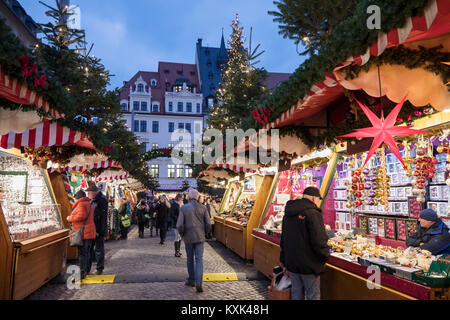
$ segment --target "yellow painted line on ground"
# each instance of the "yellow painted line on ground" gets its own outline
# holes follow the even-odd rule
[[[114,280],[116,275],[87,275],[85,279],[81,280],[81,284],[99,284],[114,283]],[[75,284],[80,284],[79,282]]]
[[[203,277],[203,281],[205,282],[210,281],[237,281],[238,279],[237,275],[234,273],[204,273]]]

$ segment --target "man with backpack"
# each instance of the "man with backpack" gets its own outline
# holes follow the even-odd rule
[[[128,229],[131,225],[131,217],[129,213],[128,212],[127,207],[128,205],[126,200],[123,200],[123,202],[119,209],[119,217],[121,224],[121,236],[118,240],[125,240],[127,239]]]
[[[147,223],[147,219],[149,219],[149,208],[146,203],[144,199],[141,199],[136,205],[134,209],[135,214],[137,218],[139,231],[139,238],[144,238],[144,234],[145,224]]]

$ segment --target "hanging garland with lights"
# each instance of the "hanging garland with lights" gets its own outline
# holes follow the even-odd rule
[[[288,80],[282,82],[262,104],[262,107],[273,106],[273,111],[270,116],[269,122],[274,121],[306,95],[310,92],[312,85],[325,81],[325,74],[333,74],[334,68],[347,58],[366,51],[369,46],[376,41],[380,30],[367,28],[367,3],[363,0],[357,7],[353,15],[339,25],[321,46],[317,53],[312,56],[298,67]],[[428,0],[402,0],[400,1],[376,1],[382,12],[381,19],[382,32],[386,33],[395,28],[402,28],[407,17],[421,16],[428,3]],[[420,57],[435,61],[433,55],[437,49],[420,49],[417,55],[412,57],[401,55],[390,54],[387,48],[383,54],[387,51],[388,60],[407,67],[421,64],[423,62],[412,60],[416,57]],[[244,129],[253,128],[257,129],[263,127],[249,116],[244,122]],[[438,73],[444,78],[448,72],[443,69],[447,66],[432,63],[432,71]],[[358,72],[356,67],[349,72]]]

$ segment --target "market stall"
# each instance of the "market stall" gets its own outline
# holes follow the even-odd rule
[[[2,299],[23,299],[60,273],[64,269],[66,261],[66,251],[70,230],[64,229],[61,212],[61,208],[56,199],[49,176],[46,170],[34,166],[27,160],[23,158],[18,150],[2,150],[0,155],[0,250],[5,259],[2,258],[0,277],[0,291]]]
[[[229,215],[232,211],[234,207],[242,187],[238,177],[230,179],[220,206],[218,214],[215,218],[215,232],[216,240],[220,242],[225,245],[226,245],[225,221],[225,217]]]
[[[249,260],[253,260],[253,239],[251,236],[251,231],[253,227],[258,226],[268,197],[268,194],[272,188],[274,178],[273,174],[260,175],[258,174],[248,174],[244,180],[242,189],[238,196],[234,207],[229,215],[223,213],[221,217],[225,219],[221,231],[226,246],[243,258]]]

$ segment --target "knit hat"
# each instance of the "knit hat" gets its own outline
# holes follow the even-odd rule
[[[79,191],[75,193],[74,197],[76,200],[81,199],[81,198],[86,197],[86,193],[82,190],[80,189]]]
[[[322,200],[319,189],[318,189],[314,187],[308,187],[304,189],[303,195],[308,195],[318,197]]]
[[[433,209],[427,208],[429,209],[426,209],[422,210],[419,217],[422,219],[429,221],[433,221],[436,222],[440,219],[436,213]]]

